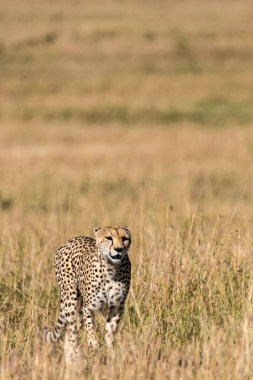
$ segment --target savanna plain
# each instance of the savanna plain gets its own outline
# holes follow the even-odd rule
[[[129,253],[132,263],[132,285],[113,354],[107,353],[103,345],[103,317],[98,317],[97,330],[103,348],[94,356],[88,352],[84,331],[80,337],[86,362],[83,378],[100,380],[211,379],[253,379],[253,55],[253,9],[251,1],[111,1],[66,1],[0,0],[0,379],[64,379],[63,345],[49,346],[42,343],[41,334],[44,326],[54,326],[59,309],[59,292],[53,272],[53,259],[56,249],[70,237],[91,234],[95,225],[126,225],[132,230],[133,242]]]

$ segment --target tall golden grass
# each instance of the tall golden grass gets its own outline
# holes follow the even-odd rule
[[[84,379],[250,379],[253,375],[252,297],[253,293],[252,218],[253,139],[252,120],[252,9],[250,1],[236,2],[232,1],[134,2],[33,2],[29,0],[2,3],[0,14],[0,249],[0,379],[62,379],[65,373],[62,344],[47,347],[41,340],[42,327],[55,324],[59,308],[59,293],[53,271],[54,252],[67,238],[83,234],[91,235],[95,225],[129,225],[134,237],[130,255],[133,266],[132,286],[113,355],[106,352],[103,344],[103,320],[100,316],[97,328],[102,348],[94,358],[89,354],[84,332],[81,337],[87,366],[83,375]]]

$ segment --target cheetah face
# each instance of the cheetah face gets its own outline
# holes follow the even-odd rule
[[[120,264],[123,258],[127,255],[131,242],[131,234],[128,228],[112,227],[105,227],[101,228],[99,227],[94,228],[94,233],[96,238],[96,242],[99,250],[103,256],[107,258],[111,263],[116,264]]]

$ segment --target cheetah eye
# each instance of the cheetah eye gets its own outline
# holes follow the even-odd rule
[[[122,239],[123,243],[124,241],[128,241],[130,239],[128,237],[124,237],[123,235]]]
[[[110,241],[112,241],[113,240],[111,236],[106,236],[105,238]]]

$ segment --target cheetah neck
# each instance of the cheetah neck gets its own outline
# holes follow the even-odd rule
[[[101,254],[100,253],[101,263],[104,269],[104,273],[106,274],[106,277],[108,277],[114,280],[120,275],[125,264],[128,259],[128,255],[125,256],[120,263],[115,264],[110,261],[107,257],[105,257]]]

